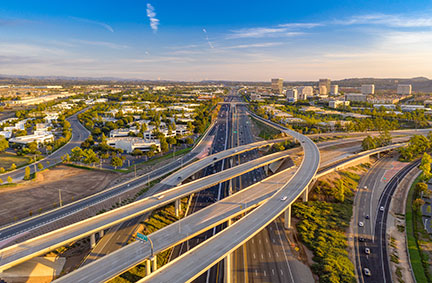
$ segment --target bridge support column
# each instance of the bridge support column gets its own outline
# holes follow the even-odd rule
[[[230,283],[232,282],[231,273],[231,258],[232,254],[230,253],[225,257],[224,262],[224,283]]]
[[[146,276],[147,276],[151,274],[151,263],[149,259],[147,259],[145,260]]]
[[[380,159],[380,152],[378,152],[377,155],[377,159]]]
[[[178,199],[175,202],[175,213],[176,217],[179,217],[181,210],[181,205],[180,201],[182,200]]]
[[[149,260],[151,260],[152,266],[152,272],[155,272],[157,269],[157,256],[155,255]]]
[[[310,188],[306,187],[304,193],[303,191],[302,198],[303,202],[307,202],[308,200],[308,195],[309,189]]]
[[[229,193],[228,191],[229,196],[231,196],[233,192],[233,186],[232,188],[233,179],[230,179],[229,184]]]
[[[99,233],[99,237],[102,238],[104,235],[104,230],[101,230]]]
[[[90,244],[91,248],[94,248],[96,244],[95,234],[92,234],[90,237]]]
[[[266,175],[268,175],[269,167],[269,165],[265,165],[264,168]]]
[[[291,206],[290,204],[286,210],[285,209],[284,218],[284,228],[287,229],[291,228]]]

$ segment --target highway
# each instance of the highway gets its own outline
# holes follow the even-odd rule
[[[65,119],[70,122],[72,134],[71,138],[68,143],[67,143],[56,151],[39,161],[29,165],[31,173],[34,173],[36,168],[37,164],[41,163],[45,168],[55,165],[62,162],[61,157],[66,154],[71,152],[72,149],[77,146],[80,146],[83,141],[88,137],[90,133],[78,120],[77,115],[87,110],[89,108],[86,108]],[[0,178],[2,178],[2,180],[6,180],[9,176],[13,178],[13,180],[20,180],[24,179],[25,169],[28,166],[24,166],[8,173],[0,174]]]
[[[26,219],[8,226],[3,227],[0,231],[0,241],[40,227],[49,223],[53,222],[110,198],[143,185],[150,181],[160,178],[173,170],[182,167],[183,164],[194,159],[204,149],[205,143],[202,143],[192,150],[186,157],[180,158],[169,164],[144,175],[137,177],[99,193],[75,202],[31,218]],[[207,156],[185,167],[169,176],[161,183],[172,186],[186,179],[204,167],[214,163],[219,159],[228,157],[257,148],[270,145],[275,142],[283,141],[284,139],[270,141],[265,141],[243,146],[231,151],[226,151],[211,157]]]
[[[84,237],[140,215],[184,197],[236,176],[240,175],[245,171],[252,170],[266,163],[270,163],[274,161],[285,157],[285,153],[278,152],[229,169],[188,183],[165,191],[163,193],[163,197],[148,197],[108,212],[73,224],[37,237],[9,247],[0,250],[3,256],[0,262],[0,268],[5,269],[25,260],[43,253],[70,242]],[[222,157],[232,156],[250,149],[274,143],[274,141],[267,141],[248,145],[231,150],[220,152],[202,159],[175,173],[170,176],[169,184],[175,180],[179,180],[188,176],[201,169],[203,164],[211,164],[222,159]]]
[[[172,171],[182,167],[185,164],[193,160],[205,148],[208,135],[205,135],[200,143],[189,153],[183,157],[176,160],[149,173],[130,180],[121,184],[112,187],[101,192],[85,198],[33,217],[5,226],[0,229],[0,241],[41,227],[45,225],[59,220],[60,219],[73,214],[108,199],[133,189],[146,183],[160,178]],[[166,179],[165,181],[168,185],[177,183],[178,174],[175,179],[171,178]],[[183,171],[189,173],[187,165]],[[208,132],[212,132],[213,128],[211,127]],[[206,161],[211,162],[207,157]],[[184,180],[182,176],[180,180]]]
[[[355,261],[359,282],[393,282],[391,275],[387,250],[388,245],[386,235],[387,216],[392,196],[400,180],[402,180],[410,170],[418,166],[420,161],[413,162],[407,165],[394,175],[387,184],[383,188],[379,185],[385,171],[389,169],[389,165],[392,159],[385,159],[380,161],[368,172],[355,200],[356,232],[355,243]],[[369,276],[365,275],[364,268],[369,268],[371,275]],[[358,220],[365,223],[365,227],[358,227]],[[366,248],[370,248],[370,254],[365,253]],[[370,220],[364,219],[365,215],[369,216]],[[383,207],[383,210],[378,208]],[[368,187],[366,190],[364,186]]]
[[[307,188],[318,168],[320,160],[320,155],[317,146],[308,138],[296,132],[285,129],[283,130],[296,139],[300,141],[304,151],[304,157],[299,168],[293,177],[286,183],[270,198],[260,206],[232,225],[196,247],[145,278],[141,282],[187,282],[196,278],[202,273],[246,242],[273,221],[291,205]],[[280,200],[286,197],[284,201]]]

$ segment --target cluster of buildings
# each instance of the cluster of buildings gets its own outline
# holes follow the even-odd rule
[[[35,127],[33,133],[28,135],[18,136],[13,137],[15,131],[22,131],[26,130],[25,124],[32,118],[19,121],[15,118],[11,118],[1,121],[0,122],[0,126],[6,123],[8,124],[15,123],[10,126],[4,126],[0,132],[0,136],[5,137],[11,143],[22,145],[26,145],[33,142],[40,144],[54,141],[54,135],[52,132],[52,120],[46,120],[46,123],[38,123]]]

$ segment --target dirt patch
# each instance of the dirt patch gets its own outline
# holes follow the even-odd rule
[[[15,187],[4,187],[0,192],[0,198],[2,201],[2,206],[0,210],[0,225],[7,224],[29,216],[34,215],[58,207],[59,203],[59,189],[61,189],[61,196],[63,204],[69,203],[101,191],[104,189],[113,185],[113,180],[117,178],[119,174],[115,173],[93,170],[87,170],[60,165],[53,168],[38,173],[36,179],[31,181],[26,182]]]

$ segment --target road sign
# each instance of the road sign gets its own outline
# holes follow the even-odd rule
[[[146,235],[139,233],[137,233],[137,239],[145,242],[148,241],[148,237]]]

